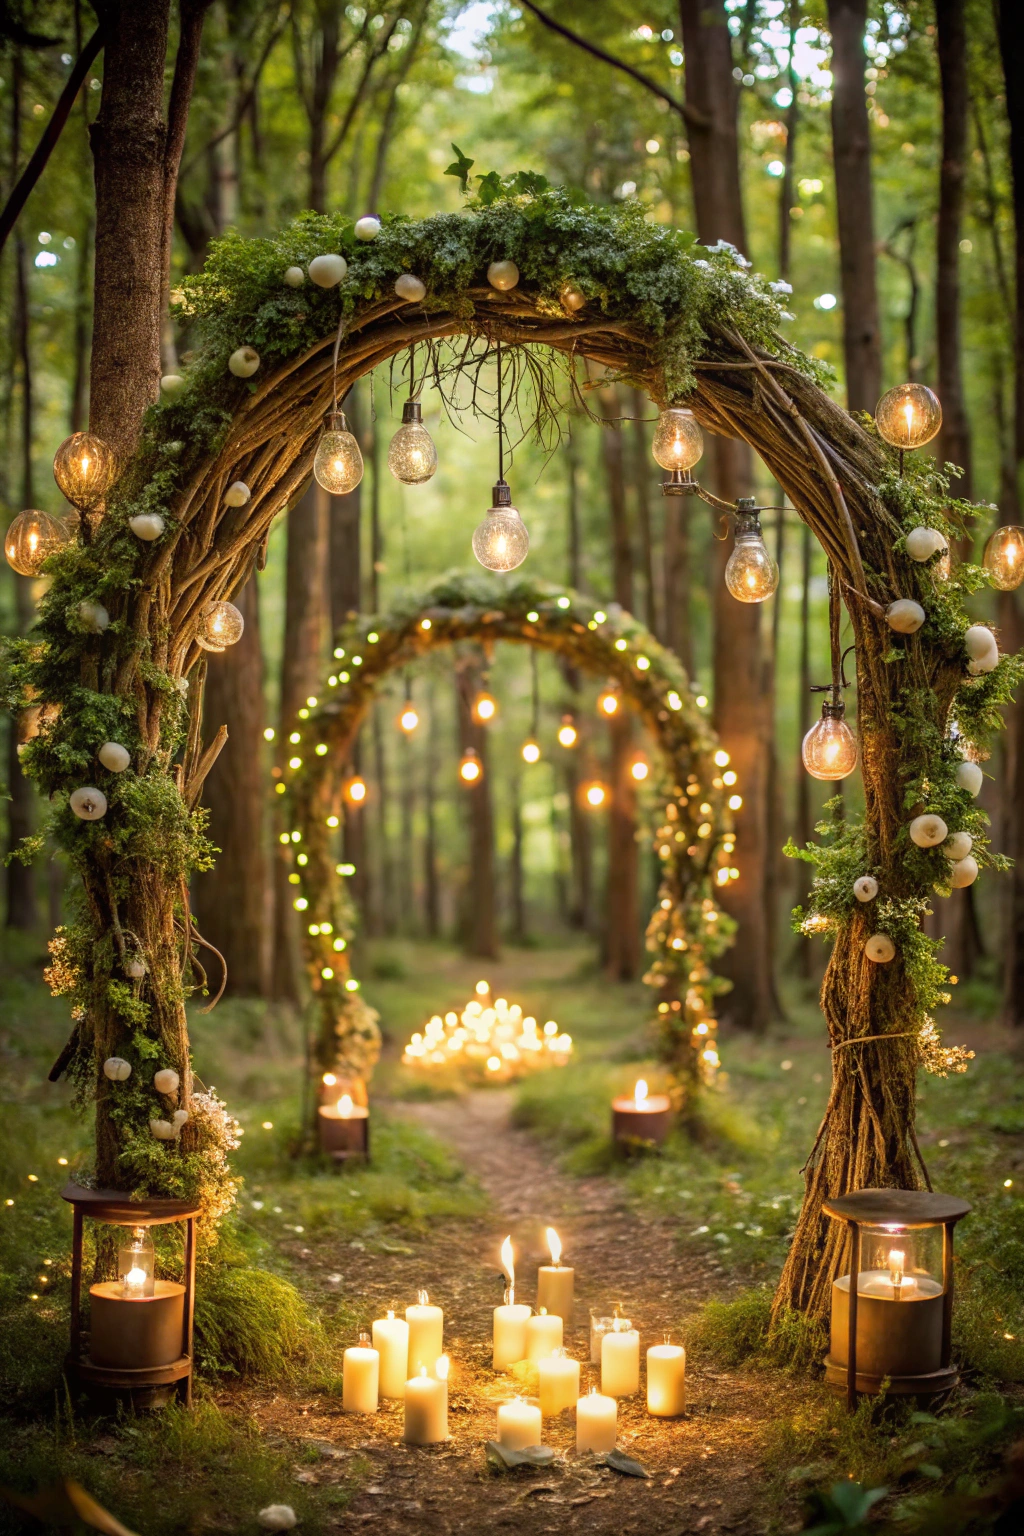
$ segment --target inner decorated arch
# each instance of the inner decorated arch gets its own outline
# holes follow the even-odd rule
[[[991,865],[984,823],[961,774],[964,747],[981,757],[1020,668],[1008,656],[969,672],[964,597],[983,577],[968,566],[945,578],[936,558],[911,557],[906,536],[921,526],[953,539],[972,508],[950,500],[948,478],[928,460],[902,459],[826,393],[820,366],[788,344],[778,293],[727,245],[703,248],[684,232],[647,223],[640,203],[594,208],[512,177],[459,214],[387,219],[369,244],[343,216],[303,215],[277,237],[217,242],[202,272],[186,280],[179,314],[192,348],[186,373],[148,413],[140,446],[109,489],[101,518],[87,499],[79,538],[49,558],[38,627],[19,653],[7,693],[14,707],[32,707],[35,731],[21,761],[54,805],[53,834],[84,885],[76,920],[56,938],[51,981],[71,1002],[75,1027],[58,1064],[96,1104],[96,1183],[106,1187],[197,1198],[210,1216],[231,1205],[231,1122],[211,1096],[194,1094],[185,1004],[198,973],[188,880],[212,858],[198,803],[224,732],[202,743],[202,681],[212,604],[231,597],[263,561],[272,522],[307,481],[326,414],[354,381],[418,342],[434,348],[435,379],[478,364],[496,342],[541,362],[542,404],[557,401],[550,359],[561,357],[570,376],[583,356],[646,392],[659,407],[686,404],[707,431],[750,443],[827,553],[836,601],[845,603],[855,643],[863,821],[837,823],[831,842],[818,846],[809,925],[833,943],[821,996],[834,1070],[826,1119],[808,1162],[806,1195],[778,1304],[825,1311],[844,1236],[820,1214],[824,1198],[864,1186],[915,1188],[921,1177],[913,1135],[916,1069],[932,1050],[945,973],[920,925],[935,891],[949,891],[949,864],[941,846],[918,846],[909,823],[926,812],[972,837],[978,866]],[[916,605],[915,632],[895,634],[886,617],[898,598]],[[103,1061],[118,1057],[131,1072],[113,1081]],[[874,894],[858,900],[853,883],[868,875]],[[328,794],[327,770],[302,795]],[[413,644],[401,626],[394,647]]]
[[[661,864],[660,889],[646,938],[652,957],[646,979],[656,991],[660,1043],[680,1099],[714,1076],[718,1064],[713,1007],[716,984],[709,963],[729,942],[730,922],[715,903],[715,890],[728,881],[735,858],[728,803],[733,791],[721,777],[727,760],[694,697],[681,662],[628,613],[522,573],[505,579],[482,574],[451,574],[382,615],[362,620],[338,637],[333,667],[320,697],[300,714],[284,784],[288,829],[280,836],[291,848],[293,903],[301,921],[308,974],[320,1015],[318,1067],[341,1077],[365,1080],[376,1061],[380,1042],[375,1013],[364,1003],[349,961],[355,913],[345,890],[339,844],[345,783],[355,737],[382,682],[396,669],[406,667],[444,646],[471,641],[488,648],[498,641],[522,643],[556,654],[578,669],[612,681],[641,717],[659,747],[663,811],[654,840]]]

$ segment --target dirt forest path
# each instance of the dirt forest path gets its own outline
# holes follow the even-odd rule
[[[655,1420],[647,1414],[642,1396],[619,1403],[619,1444],[650,1471],[648,1481],[620,1475],[576,1453],[572,1417],[544,1423],[544,1441],[566,1456],[548,1469],[497,1474],[486,1466],[484,1443],[495,1436],[496,1406],[517,1393],[512,1381],[490,1370],[491,1309],[502,1300],[497,1248],[511,1230],[517,1254],[519,1300],[532,1301],[545,1224],[556,1225],[576,1274],[576,1312],[565,1346],[583,1363],[582,1391],[599,1384],[599,1372],[589,1365],[589,1308],[609,1311],[617,1301],[641,1332],[641,1353],[701,1302],[723,1291],[712,1259],[686,1252],[673,1228],[630,1213],[614,1179],[564,1176],[531,1135],[510,1125],[511,1094],[486,1090],[459,1101],[393,1105],[390,1112],[409,1116],[451,1146],[488,1195],[493,1210],[485,1218],[440,1224],[423,1238],[404,1238],[397,1253],[319,1251],[297,1245],[315,1293],[328,1294],[341,1282],[348,1297],[361,1297],[367,1321],[411,1300],[421,1286],[445,1309],[445,1346],[452,1359],[448,1444],[416,1449],[402,1444],[402,1405],[387,1403],[371,1418],[343,1415],[339,1399],[296,1400],[285,1393],[254,1396],[247,1405],[271,1439],[295,1449],[298,1482],[340,1483],[360,1461],[370,1469],[350,1505],[336,1517],[336,1529],[390,1533],[593,1533],[597,1536],[680,1536],[689,1532],[762,1533],[778,1514],[759,1468],[764,1431],[788,1406],[796,1409],[807,1387],[688,1366],[688,1413],[681,1420]]]

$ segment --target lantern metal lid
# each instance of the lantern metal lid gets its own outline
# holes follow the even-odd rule
[[[850,1409],[855,1409],[859,1393],[933,1397],[954,1387],[958,1373],[951,1361],[951,1330],[953,1295],[953,1237],[956,1224],[972,1210],[969,1203],[960,1198],[925,1190],[863,1189],[823,1201],[823,1214],[846,1223],[850,1234],[849,1274],[838,1276],[832,1286],[831,1348],[825,1362],[826,1381],[846,1394]]]

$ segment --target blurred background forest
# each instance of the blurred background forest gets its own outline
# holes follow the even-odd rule
[[[964,469],[957,491],[990,506],[976,522],[973,558],[994,526],[1016,521],[1024,442],[1010,117],[1004,78],[1015,70],[1013,26],[989,0],[657,0],[547,1],[465,0],[215,0],[207,17],[178,190],[172,283],[201,266],[211,243],[226,232],[271,233],[304,208],[419,216],[461,207],[452,144],[475,161],[472,174],[532,169],[599,202],[638,198],[651,220],[697,229],[704,244],[727,238],[769,277],[790,284],[788,337],[834,369],[836,397],[870,412],[882,390],[909,377],[938,390],[946,418],[936,452]],[[645,790],[627,771],[643,743],[638,723],[598,717],[600,683],[516,648],[440,656],[381,696],[356,749],[367,798],[348,812],[345,847],[368,936],[455,941],[473,956],[586,935],[614,979],[643,974],[643,926],[656,889]],[[791,509],[765,514],[765,534],[783,569],[777,598],[744,611],[724,590],[716,516],[696,501],[663,499],[650,449],[651,403],[592,374],[589,405],[603,425],[575,414],[558,448],[519,440],[507,474],[531,534],[530,571],[634,611],[688,666],[739,773],[737,875],[721,897],[741,923],[723,1013],[736,1026],[763,1030],[780,1011],[786,988],[814,981],[824,956],[789,931],[805,868],[782,857],[785,840],[808,841],[829,790],[801,770],[799,744],[819,707],[808,686],[829,680],[825,557]],[[210,663],[205,709],[209,727],[227,722],[231,738],[206,786],[219,867],[196,881],[195,906],[203,933],[226,954],[235,995],[297,999],[301,983],[272,791],[296,712],[319,687],[339,625],[472,560],[469,541],[497,477],[493,423],[464,413],[453,423],[427,387],[423,408],[441,463],[427,486],[401,486],[386,469],[387,442],[399,423],[403,380],[383,374],[361,382],[349,403],[368,469],[356,493],[334,498],[313,484],[274,529],[266,568],[236,600],[247,620],[243,641]],[[0,258],[0,504],[5,524],[25,506],[64,511],[49,468],[56,445],[86,424],[93,198],[89,130],[100,100],[102,53],[72,104],[66,128]],[[0,96],[0,177],[9,192],[49,119],[96,20],[89,6],[65,0],[3,6]],[[1007,874],[936,903],[962,1005],[1024,1020],[1024,887]],[[998,849],[1018,854],[1024,844],[1024,712],[1018,705],[983,792]],[[54,858],[5,868],[4,923],[41,938],[62,917],[66,874]],[[780,493],[746,451],[712,440],[698,473],[721,495],[751,493],[774,508]],[[5,851],[41,818],[4,719]],[[1001,626],[1004,651],[1021,645],[1020,594],[982,594],[974,615]],[[32,583],[1,569],[0,624],[13,634],[32,622]],[[165,373],[188,365],[188,326],[174,323],[165,336]],[[471,720],[466,701],[486,684],[499,708],[485,729]],[[484,757],[482,784],[462,786],[457,763],[469,743]],[[606,805],[588,808],[580,789],[596,779],[609,786]],[[420,723],[407,733],[397,719],[410,696]],[[556,739],[567,714],[579,733],[571,748]],[[520,749],[535,729],[541,759],[525,762]],[[842,787],[852,810],[860,789],[855,775]]]

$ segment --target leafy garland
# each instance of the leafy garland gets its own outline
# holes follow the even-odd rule
[[[293,905],[303,923],[307,971],[322,1017],[320,1066],[338,1075],[365,1078],[376,1061],[380,1040],[348,963],[355,915],[342,880],[355,869],[337,861],[336,839],[346,763],[340,757],[385,675],[443,645],[467,640],[524,642],[559,653],[587,670],[615,681],[652,730],[661,753],[664,806],[654,843],[663,866],[658,902],[648,927],[646,944],[653,957],[645,980],[659,992],[656,1019],[662,1054],[672,1069],[681,1097],[714,1078],[718,1065],[712,1001],[725,984],[714,977],[709,964],[731,941],[732,923],[715,902],[715,890],[729,881],[733,847],[722,751],[695,699],[679,659],[625,611],[526,575],[507,578],[458,572],[448,574],[424,593],[402,594],[385,615],[360,619],[340,633],[323,699],[312,699],[299,712],[286,776],[275,788],[284,798],[290,828],[280,835],[292,854]]]

